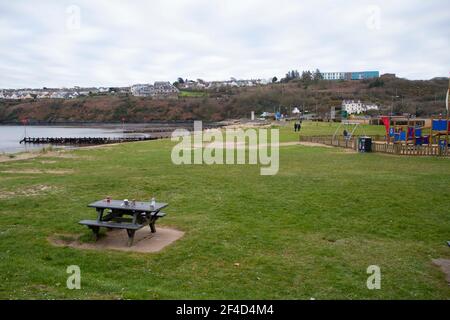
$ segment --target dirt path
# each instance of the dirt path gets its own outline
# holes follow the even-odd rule
[[[0,163],[16,161],[27,160],[37,158],[72,158],[70,159],[77,158],[88,158],[85,156],[78,156],[70,152],[73,150],[58,150],[60,151],[37,152],[26,152],[17,154],[13,154],[9,155],[3,154],[0,155]],[[51,163],[51,161],[42,160],[42,163]]]
[[[49,170],[29,169],[18,169],[16,170],[0,170],[0,173],[15,174],[54,174],[59,175],[57,174],[63,175],[70,174],[74,172],[73,170]]]
[[[0,163],[4,162],[17,161],[31,159],[39,156],[39,154],[37,153],[33,153],[29,152],[31,153],[24,153],[9,155],[3,155],[5,154],[0,155]]]
[[[335,147],[323,144],[311,142],[298,142],[297,144],[305,146],[314,147],[320,147],[333,148]]]
[[[49,185],[35,185],[24,188],[20,188],[12,191],[2,190],[0,188],[0,199],[8,199],[18,197],[29,197],[38,196],[44,194],[48,192],[53,192],[58,190],[59,189]]]

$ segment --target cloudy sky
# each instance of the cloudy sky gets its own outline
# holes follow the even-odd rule
[[[450,76],[450,0],[394,0],[385,1],[341,0],[276,0],[169,0],[161,1],[71,0],[0,0],[0,88],[82,86],[120,86],[164,80],[173,81],[178,77],[193,79],[220,80],[234,78],[258,78],[281,77],[290,69],[306,70],[318,68],[322,71],[345,71],[378,70],[382,73],[390,72],[409,79],[427,79],[437,76]]]

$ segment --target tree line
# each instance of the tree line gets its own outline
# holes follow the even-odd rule
[[[316,83],[321,80],[323,80],[323,76],[319,69],[314,70],[316,71],[305,70],[301,73],[297,70],[291,70],[286,73],[285,77],[280,80],[280,82],[285,83],[295,80],[299,80],[303,82],[305,84]]]

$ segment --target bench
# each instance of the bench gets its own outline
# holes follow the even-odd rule
[[[97,240],[99,236],[99,231],[100,227],[111,229],[126,229],[129,238],[128,241],[128,246],[132,245],[134,238],[134,233],[138,230],[144,227],[146,224],[133,223],[132,221],[133,219],[119,217],[115,217],[108,221],[90,220],[83,220],[79,221],[79,224],[87,226],[92,230]],[[156,214],[152,214],[151,217],[154,218],[149,224],[152,233],[156,232],[154,224],[157,218],[163,217],[167,214],[163,212],[157,212]]]
[[[103,219],[109,221],[109,220],[117,222],[132,222],[133,219],[131,218],[123,218],[122,216],[118,216],[113,212],[112,211],[108,213]],[[151,217],[155,217],[160,218],[165,216],[167,214],[163,212],[157,212],[156,215],[153,213],[152,212]]]
[[[106,221],[88,220],[80,220],[79,224],[88,226],[97,227],[102,227],[114,229],[113,228],[121,229],[125,229],[138,230],[144,226],[143,224],[123,223],[119,223]]]

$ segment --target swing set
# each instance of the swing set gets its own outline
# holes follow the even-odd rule
[[[348,134],[344,134],[344,136],[346,140],[350,140],[353,136],[359,127],[364,135],[366,135],[364,130],[362,126],[361,127],[359,122],[354,122],[346,120],[342,120],[339,125],[335,131],[333,135],[333,141],[339,133],[342,130]]]

